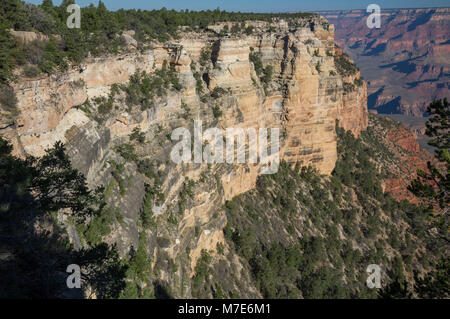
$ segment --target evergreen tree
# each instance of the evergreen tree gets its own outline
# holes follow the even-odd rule
[[[427,143],[435,148],[435,157],[439,164],[437,165],[427,162],[428,172],[419,169],[417,179],[413,181],[409,188],[416,196],[432,201],[430,202],[438,203],[441,208],[448,207],[450,200],[450,119],[450,110],[448,100],[446,99],[433,101],[426,110],[431,115],[426,124],[426,134],[432,139]]]

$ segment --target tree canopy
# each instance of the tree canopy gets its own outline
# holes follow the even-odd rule
[[[64,0],[59,6],[55,6],[51,0],[44,0],[41,5],[28,4],[20,0],[3,0],[0,4],[0,15],[3,19],[0,23],[0,50],[0,81],[12,80],[12,70],[18,65],[25,63],[36,64],[42,72],[50,73],[68,66],[66,62],[79,63],[90,54],[97,55],[108,53],[115,53],[125,44],[119,35],[126,30],[135,30],[135,39],[142,43],[155,40],[160,41],[165,41],[172,37],[176,38],[180,26],[185,26],[195,30],[203,30],[209,25],[219,22],[227,21],[232,22],[242,22],[251,20],[270,21],[275,18],[282,18],[294,23],[300,18],[309,18],[317,15],[310,13],[282,13],[276,14],[229,12],[218,9],[214,10],[193,11],[185,10],[175,11],[164,8],[157,10],[138,10],[134,9],[126,10],[109,11],[101,0],[96,7],[92,4],[81,8],[81,28],[67,28],[66,21],[70,14],[66,10],[69,4],[75,3],[73,0]],[[9,31],[9,29],[38,32],[47,36],[51,39],[40,46],[35,43],[29,44],[25,47],[16,41]],[[246,33],[253,31],[247,28]],[[237,32],[237,28],[233,28],[233,32]]]

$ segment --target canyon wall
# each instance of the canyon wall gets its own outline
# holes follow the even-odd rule
[[[154,230],[148,230],[148,251],[154,257],[152,266],[159,269],[159,279],[168,281],[178,295],[189,295],[174,278],[167,275],[161,263],[165,260],[177,260],[179,278],[191,277],[202,249],[215,250],[217,243],[224,243],[223,230],[227,222],[222,207],[226,200],[254,188],[262,168],[261,164],[174,164],[169,155],[174,144],[169,136],[176,127],[187,127],[192,133],[194,120],[202,120],[203,130],[209,127],[239,127],[245,129],[280,128],[280,159],[293,164],[312,165],[325,175],[333,170],[337,157],[335,124],[338,119],[341,126],[357,135],[367,127],[366,84],[344,91],[344,83],[351,83],[359,76],[343,77],[337,73],[334,63],[334,28],[324,20],[318,18],[308,22],[305,26],[293,28],[282,22],[273,24],[252,22],[255,31],[250,35],[220,37],[212,32],[205,33],[180,32],[180,38],[163,44],[154,43],[146,50],[88,59],[80,66],[63,73],[31,79],[21,78],[13,85],[17,96],[19,115],[15,117],[2,116],[1,133],[13,143],[15,154],[40,156],[58,140],[64,142],[74,166],[84,173],[91,187],[102,185],[111,191],[108,201],[120,210],[124,222],[115,224],[105,241],[117,244],[122,257],[139,244],[139,218],[149,179],[138,167],[143,160],[149,159],[162,182],[161,191],[164,195],[153,215],[157,222]],[[182,86],[181,92],[173,90],[158,98],[150,108],[129,107],[123,100],[117,104],[99,121],[95,107],[88,110],[85,102],[108,96],[113,84],[126,84],[137,69],[151,73],[163,67],[165,61],[174,68]],[[128,162],[117,150],[118,146],[131,142],[130,135],[136,127],[145,134],[145,143],[134,145],[138,160]],[[273,73],[269,83],[263,83],[249,57],[250,53],[258,55],[264,68],[272,65]],[[193,193],[179,214],[175,211],[188,181],[196,183]],[[78,248],[84,246],[84,239],[67,223],[72,243]],[[220,96],[212,98],[215,88],[222,88]],[[118,163],[122,164],[120,172],[123,179],[117,181]],[[210,27],[211,31],[223,27],[219,25]],[[258,295],[250,290],[246,296]],[[248,152],[248,148],[237,151]]]
[[[366,21],[369,14],[364,10],[334,11],[317,12],[335,25],[336,33],[336,43],[356,62],[368,84],[368,108],[376,109],[380,113],[422,116],[430,102],[434,99],[441,99],[448,96],[450,85],[450,8],[431,8],[427,9],[381,9],[381,28],[367,28]]]

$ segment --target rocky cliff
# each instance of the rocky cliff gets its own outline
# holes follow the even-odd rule
[[[174,164],[169,155],[174,144],[169,136],[175,128],[184,127],[192,131],[194,120],[202,120],[203,128],[214,127],[222,128],[280,128],[280,159],[289,163],[315,166],[322,174],[328,174],[333,170],[337,157],[335,124],[338,119],[341,126],[357,135],[367,127],[366,84],[354,85],[360,74],[341,75],[336,68],[334,38],[334,28],[321,18],[315,18],[295,28],[281,21],[277,23],[253,22],[254,32],[250,35],[218,35],[223,25],[211,26],[209,33],[180,32],[179,39],[164,43],[154,43],[142,50],[135,50],[131,44],[129,53],[88,59],[79,67],[72,67],[68,72],[37,78],[20,78],[13,86],[17,96],[19,116],[2,114],[1,133],[13,143],[15,154],[40,156],[59,139],[65,144],[74,166],[84,173],[91,187],[103,185],[110,205],[116,208],[121,216],[102,237],[106,242],[117,243],[121,255],[125,256],[143,243],[152,261],[152,278],[166,283],[176,296],[190,296],[189,278],[194,275],[194,270],[203,249],[215,252],[218,245],[226,245],[222,232],[227,220],[222,208],[224,202],[255,187],[262,164]],[[152,75],[169,66],[175,73],[182,87],[177,90],[169,90],[157,95],[149,107],[136,107],[126,96],[129,79],[142,71]],[[87,244],[86,231],[61,217],[66,224],[73,244],[78,248]],[[142,227],[142,212],[148,210],[148,204],[152,209],[152,227]],[[133,137],[133,132],[142,134],[144,140],[137,142]],[[229,267],[240,268],[238,257]],[[249,290],[246,296],[259,296],[256,291]],[[113,91],[120,91],[115,99],[110,99]]]
[[[371,29],[367,27],[366,22],[369,14],[364,10],[338,11],[325,11],[320,13],[336,26],[336,41],[350,56],[356,62],[368,84],[368,102],[369,108],[377,109],[379,113],[408,114],[406,115],[422,116],[431,100],[444,98],[448,94],[450,86],[449,78],[450,74],[450,41],[450,8],[431,8],[427,9],[381,9],[381,27]]]

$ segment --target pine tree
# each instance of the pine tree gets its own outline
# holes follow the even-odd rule
[[[445,97],[443,100],[437,100],[432,102],[426,110],[430,114],[430,118],[426,124],[426,135],[432,139],[427,143],[435,148],[435,157],[439,164],[427,163],[428,172],[421,170],[418,171],[418,178],[407,188],[418,197],[424,198],[429,200],[433,203],[437,203],[442,208],[448,207],[450,200],[449,196],[450,188],[450,133],[450,110],[448,101]]]

